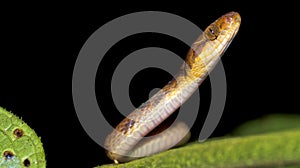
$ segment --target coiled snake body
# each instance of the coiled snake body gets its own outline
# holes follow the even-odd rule
[[[190,97],[214,67],[220,59],[221,55],[223,54],[238,31],[241,21],[240,15],[235,12],[229,12],[218,19],[207,27],[192,46],[187,55],[185,62],[181,67],[179,72],[175,78],[154,95],[146,102],[136,109],[123,120],[118,125],[111,134],[108,135],[105,141],[105,146],[109,158],[115,161],[115,163],[129,161],[137,158],[146,156],[166,150],[174,146],[179,143],[183,143],[188,140],[189,136],[188,127],[183,123],[179,122],[173,124],[170,128],[155,136],[142,139],[145,136],[166,119]]]

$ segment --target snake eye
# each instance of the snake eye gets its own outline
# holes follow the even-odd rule
[[[207,31],[206,35],[207,33],[208,38],[212,41],[216,39],[218,38],[216,37],[218,37],[220,32],[219,31],[218,27],[214,25],[210,25],[212,26],[208,27]]]

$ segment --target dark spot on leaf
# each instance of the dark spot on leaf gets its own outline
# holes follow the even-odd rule
[[[10,151],[5,151],[3,154],[6,160],[10,159],[15,155]]]
[[[30,167],[30,163],[29,159],[25,159],[23,162],[24,166],[26,167]]]
[[[22,137],[24,134],[23,130],[19,129],[15,129],[14,131],[14,135],[18,138]]]

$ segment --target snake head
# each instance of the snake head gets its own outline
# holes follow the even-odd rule
[[[224,39],[225,37],[222,38],[222,36],[226,35],[232,37],[234,37],[238,30],[239,26],[241,22],[241,18],[239,14],[236,12],[230,12],[222,16],[214,22],[207,27],[204,32],[205,35],[208,40],[213,41],[219,38],[220,38]],[[231,31],[231,33],[229,32],[228,34],[228,31]]]
[[[241,20],[240,15],[236,12],[229,12],[219,18],[208,26],[192,46],[190,50],[186,59],[186,62],[189,66],[191,70],[190,76],[194,78],[198,78],[202,76],[212,70],[223,54],[226,50],[237,33],[240,26]]]

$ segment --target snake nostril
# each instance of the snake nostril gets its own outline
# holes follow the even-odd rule
[[[229,24],[232,20],[232,17],[227,17],[226,20]]]

